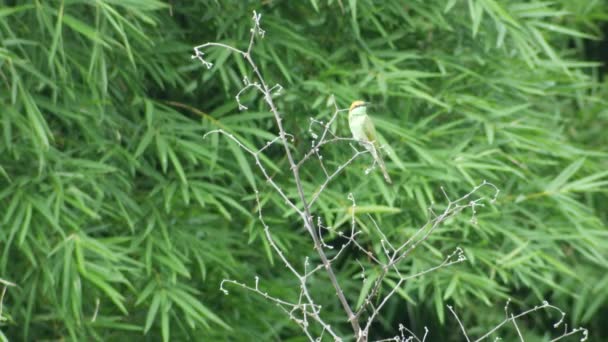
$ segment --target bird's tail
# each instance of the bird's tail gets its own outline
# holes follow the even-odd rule
[[[387,172],[385,164],[381,155],[380,154],[380,150],[379,152],[375,145],[372,149],[372,154],[374,158],[378,164],[380,168],[387,183],[392,184],[392,181],[390,177]]]

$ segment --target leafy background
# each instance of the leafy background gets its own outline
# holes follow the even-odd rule
[[[435,265],[458,245],[464,249],[469,261],[408,282],[385,310],[375,330],[378,338],[392,336],[401,322],[420,334],[428,325],[432,340],[463,340],[445,305],[454,305],[471,336],[478,336],[503,319],[506,299],[512,297],[514,310],[532,307],[545,299],[567,311],[569,325],[589,327],[592,341],[607,340],[608,298],[607,113],[605,75],[607,2],[602,0],[568,1],[447,0],[383,1],[362,0],[260,1],[5,1],[0,1],[0,280],[17,284],[7,288],[1,313],[0,338],[7,340],[302,340],[298,330],[274,305],[250,293],[231,288],[227,297],[218,290],[224,277],[251,283],[257,274],[267,292],[290,299],[297,295],[297,283],[272,254],[260,231],[252,188],[260,188],[266,218],[281,246],[295,263],[315,254],[286,206],[270,189],[238,146],[218,136],[201,137],[209,130],[221,128],[238,136],[249,146],[260,146],[277,132],[262,99],[252,93],[242,98],[249,110],[239,111],[233,97],[251,73],[240,58],[220,49],[206,50],[211,70],[190,58],[193,46],[212,40],[246,47],[253,9],[261,12],[266,38],[257,42],[253,53],[267,79],[286,87],[278,102],[287,130],[297,136],[292,147],[299,156],[310,147],[310,117],[325,121],[333,110],[328,104],[333,95],[342,109],[358,97],[373,102],[376,128],[391,148],[386,159],[394,186],[384,184],[378,172],[364,174],[369,161],[359,160],[321,196],[315,213],[336,230],[347,224],[350,192],[358,202],[357,222],[367,233],[361,243],[379,251],[379,240],[369,228],[373,217],[393,241],[402,241],[427,219],[427,207],[444,203],[440,187],[455,197],[486,179],[502,189],[496,204],[479,209],[474,225],[468,212],[449,222],[400,266],[406,275]],[[518,323],[528,341],[546,341],[560,333],[551,328],[560,315],[540,312]],[[367,288],[360,280],[359,254],[351,253],[335,266],[353,304]],[[324,305],[326,317],[345,335],[349,330],[325,277],[314,278],[315,295]],[[295,194],[281,150],[270,148],[263,162],[291,195]],[[349,157],[350,147],[337,143],[322,150],[327,165],[339,165]],[[313,192],[324,177],[312,161],[304,173],[306,191]],[[512,328],[504,328],[497,334],[507,340],[516,336]],[[334,130],[348,135],[344,116]]]

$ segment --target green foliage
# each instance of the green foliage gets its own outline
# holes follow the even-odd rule
[[[608,16],[606,1],[419,0],[415,1],[332,0],[247,2],[243,1],[58,1],[0,2],[0,286],[8,285],[0,314],[0,339],[142,340],[301,340],[299,329],[268,301],[236,288],[227,297],[218,290],[222,278],[251,283],[257,274],[265,291],[290,299],[298,295],[297,282],[271,252],[257,218],[253,188],[260,190],[266,218],[280,246],[298,266],[315,254],[302,228],[294,224],[292,213],[261,176],[246,153],[221,136],[203,134],[219,127],[258,149],[275,136],[276,126],[262,100],[250,91],[241,100],[250,110],[240,112],[234,98],[252,72],[240,58],[222,49],[207,49],[205,58],[215,65],[209,70],[190,57],[193,46],[214,40],[246,48],[253,9],[261,13],[266,36],[252,51],[268,81],[280,83],[286,89],[277,100],[288,132],[294,134],[293,151],[299,157],[310,147],[309,117],[327,121],[333,97],[342,109],[359,97],[373,102],[377,131],[391,147],[385,160],[395,184],[387,187],[378,171],[365,175],[370,160],[357,160],[318,200],[315,214],[335,230],[349,225],[349,192],[358,200],[357,222],[368,235],[361,236],[363,246],[381,251],[369,213],[392,241],[403,241],[428,219],[428,207],[446,203],[439,187],[455,198],[486,179],[502,189],[496,205],[478,209],[474,225],[468,212],[448,222],[399,267],[402,274],[412,274],[436,265],[458,245],[464,249],[469,261],[407,282],[383,314],[376,330],[391,337],[401,321],[419,333],[428,325],[434,340],[446,340],[459,329],[444,304],[453,304],[472,336],[480,335],[502,320],[504,302],[511,296],[519,309],[535,306],[545,299],[565,310],[572,324],[589,326],[593,341],[608,338],[603,322],[608,318],[607,141],[603,129],[608,124],[607,89],[599,63],[588,61],[603,37],[600,27]],[[353,252],[340,260],[337,272],[353,305],[367,289],[359,277],[365,258]],[[330,322],[346,335],[349,328],[325,276],[317,277],[313,286]],[[280,149],[271,147],[261,161],[294,199],[296,192]],[[556,318],[540,313],[520,324],[530,340],[546,340]],[[334,167],[346,161],[352,151],[347,144],[336,143],[321,150],[326,164]],[[312,195],[325,177],[313,159],[302,169],[306,192]],[[340,117],[333,129],[347,136],[346,117]],[[506,339],[514,334],[511,327],[498,331]]]

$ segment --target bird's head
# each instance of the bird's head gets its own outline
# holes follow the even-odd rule
[[[366,102],[359,100],[353,101],[349,109],[349,114],[352,115],[366,114],[366,110],[367,104]]]

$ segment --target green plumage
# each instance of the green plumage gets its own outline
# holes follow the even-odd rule
[[[388,173],[380,152],[375,127],[371,118],[367,113],[366,104],[361,101],[354,101],[350,108],[348,117],[349,121],[349,126],[354,139],[359,140],[372,155],[374,159],[378,164],[382,172],[387,183],[392,183],[391,179]]]

